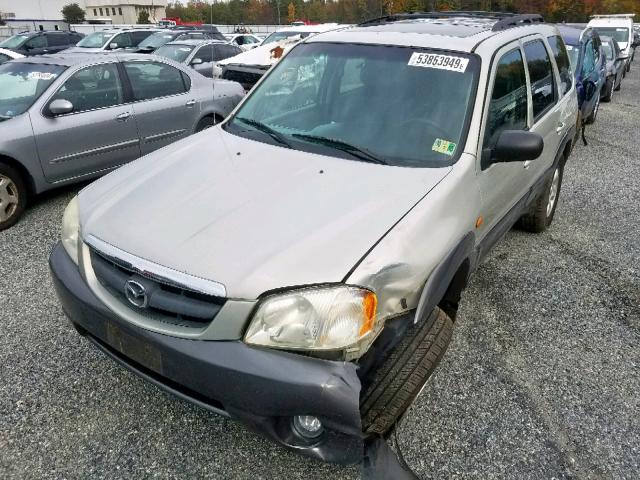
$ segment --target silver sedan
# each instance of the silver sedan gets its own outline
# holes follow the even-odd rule
[[[25,208],[29,196],[58,186],[99,176],[141,156],[208,127],[223,119],[236,105],[245,93],[238,83],[206,78],[184,65],[156,56],[129,54],[79,54],[32,57],[11,61],[0,65],[0,231],[15,223]]]

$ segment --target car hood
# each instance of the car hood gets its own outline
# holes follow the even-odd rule
[[[279,47],[283,48],[283,54],[287,52],[301,40],[299,36],[296,36],[276,42],[272,42],[265,45],[261,45],[257,47],[234,56],[217,62],[220,66],[235,64],[241,65],[262,66],[270,66],[276,63],[280,58],[273,58],[271,52],[274,48]]]
[[[379,165],[301,152],[238,137],[216,127],[161,149],[98,180],[78,194],[83,239],[95,237],[137,257],[188,274],[224,284],[229,298],[254,299],[266,291],[286,287],[342,281],[354,265],[425,195],[450,171],[451,167],[418,169]]]

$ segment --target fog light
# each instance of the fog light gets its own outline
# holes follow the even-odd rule
[[[313,439],[318,437],[322,434],[323,430],[323,426],[321,422],[317,417],[313,416],[300,415],[293,417],[293,426],[295,431],[301,436],[308,439]]]

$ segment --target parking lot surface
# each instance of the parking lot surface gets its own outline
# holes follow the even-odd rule
[[[397,444],[409,466],[422,478],[639,478],[640,469],[640,241],[640,66],[637,61],[610,104],[602,104],[596,124],[587,129],[588,147],[578,144],[567,165],[554,225],[541,235],[511,231],[478,270],[463,298],[452,342],[441,365],[398,429]],[[359,468],[328,465],[290,453],[236,424],[169,396],[115,364],[73,331],[57,301],[48,273],[47,256],[58,237],[63,208],[79,188],[57,191],[39,198],[16,226],[0,234],[0,478],[334,478],[359,478]]]

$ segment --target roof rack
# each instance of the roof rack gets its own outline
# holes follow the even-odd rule
[[[359,24],[359,26],[370,26],[406,20],[421,19],[440,19],[464,17],[478,19],[498,20],[492,27],[492,31],[499,31],[518,26],[536,23],[543,23],[545,19],[539,14],[517,14],[505,12],[479,11],[431,11],[429,12],[416,12],[392,14],[368,20]]]
[[[631,18],[635,17],[635,13],[631,13],[627,14],[603,14],[591,15],[590,18],[595,18],[593,19],[600,18]]]

